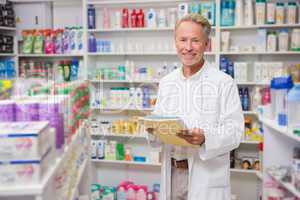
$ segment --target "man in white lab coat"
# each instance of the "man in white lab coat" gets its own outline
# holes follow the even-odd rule
[[[192,14],[184,17],[177,22],[175,29],[175,39],[177,52],[178,56],[182,63],[182,67],[172,72],[163,78],[160,82],[157,102],[155,107],[154,114],[181,117],[187,126],[187,130],[182,130],[178,135],[190,143],[199,146],[199,148],[186,147],[164,144],[162,152],[161,200],[230,200],[231,193],[230,190],[229,152],[238,147],[243,133],[244,125],[243,116],[237,87],[233,79],[229,76],[217,69],[217,66],[210,66],[208,62],[204,60],[204,52],[208,43],[211,27],[208,21],[198,14]],[[149,136],[152,145],[160,145],[159,141],[151,136]],[[152,129],[147,131],[151,133]]]

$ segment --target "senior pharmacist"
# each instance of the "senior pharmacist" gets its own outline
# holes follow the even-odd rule
[[[214,67],[209,65],[203,58],[204,52],[208,43],[211,27],[207,19],[197,14],[191,14],[185,16],[177,22],[175,29],[175,39],[177,54],[182,63],[182,67],[165,76],[160,82],[159,87],[157,103],[153,114],[168,116],[176,116],[182,118],[189,130],[183,130],[177,134],[188,142],[195,145],[199,145],[200,148],[186,147],[164,144],[163,149],[161,187],[161,200],[231,200],[230,181],[230,169],[229,152],[239,146],[243,132],[244,124],[240,101],[238,93],[238,89],[232,78]],[[150,143],[155,146],[160,144],[158,140],[150,135]],[[152,133],[153,130],[149,129],[148,132]]]

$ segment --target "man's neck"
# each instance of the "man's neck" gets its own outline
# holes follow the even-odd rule
[[[192,66],[183,66],[183,74],[185,78],[188,78],[196,73],[203,67],[204,63],[204,59],[200,59],[202,60],[196,64]]]

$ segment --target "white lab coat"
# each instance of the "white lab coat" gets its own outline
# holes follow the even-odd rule
[[[198,148],[187,148],[189,168],[188,200],[230,200],[230,169],[229,152],[239,146],[244,127],[244,121],[237,87],[232,78],[219,70],[210,66],[205,62],[202,68],[195,74],[187,79],[185,79],[182,73],[182,68],[179,68],[163,78],[160,82],[157,102],[155,107],[154,114],[174,116],[181,117],[189,129],[194,128],[202,128],[205,133],[205,144]],[[171,200],[171,168],[170,155],[172,146],[164,143],[162,150],[161,192],[161,200]],[[150,137],[150,144],[154,146],[160,145],[159,141]]]

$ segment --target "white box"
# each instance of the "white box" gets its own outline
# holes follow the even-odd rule
[[[0,123],[0,161],[9,160],[40,160],[50,147],[54,153],[55,151],[55,131],[50,128],[47,121],[41,121],[37,122],[6,122]]]
[[[22,186],[39,184],[42,180],[44,176],[53,162],[53,149],[49,148],[40,160],[23,160],[1,161],[0,159],[0,187],[15,187]]]

